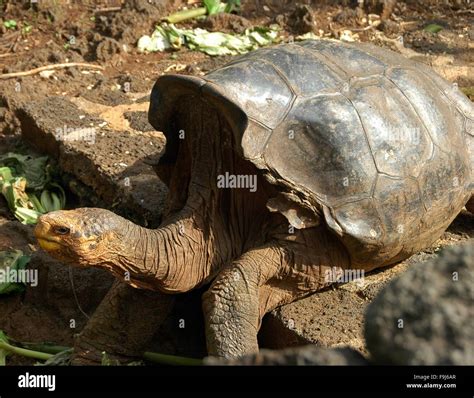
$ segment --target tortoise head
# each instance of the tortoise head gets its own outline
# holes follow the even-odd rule
[[[106,262],[113,262],[113,254],[118,248],[127,229],[127,220],[105,209],[93,208],[80,208],[75,210],[65,211],[56,211],[41,216],[35,229],[35,235],[41,247],[59,260],[83,266],[97,266]]]

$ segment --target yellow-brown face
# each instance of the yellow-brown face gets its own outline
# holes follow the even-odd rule
[[[95,266],[107,260],[108,250],[113,245],[116,234],[120,229],[119,225],[123,219],[113,213],[103,209],[91,208],[83,208],[67,211],[57,211],[41,216],[35,229],[35,235],[41,248],[56,258],[68,263],[86,266]]]

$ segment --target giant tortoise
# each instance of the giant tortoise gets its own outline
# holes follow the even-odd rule
[[[42,216],[35,232],[41,246],[64,263],[107,269],[119,279],[75,342],[75,363],[92,360],[103,350],[122,358],[140,355],[171,307],[172,295],[210,284],[202,299],[208,351],[211,356],[234,357],[258,351],[257,334],[264,313],[326,287],[347,270],[371,270],[398,262],[434,243],[466,205],[473,212],[474,106],[455,86],[442,79],[428,67],[373,45],[320,40],[280,45],[251,52],[202,77],[171,75],[160,77],[152,89],[149,122],[166,136],[166,150],[155,170],[169,188],[169,198],[162,225],[156,230],[145,229],[105,209],[87,208],[55,212]]]

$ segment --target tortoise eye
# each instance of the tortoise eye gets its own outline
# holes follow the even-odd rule
[[[70,233],[70,229],[69,228],[62,226],[58,226],[60,227],[54,227],[53,229],[54,233],[58,234],[59,235],[66,235]]]

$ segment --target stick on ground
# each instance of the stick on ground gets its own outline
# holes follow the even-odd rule
[[[9,73],[0,75],[0,80],[12,78],[17,77],[28,76],[40,73],[40,72],[48,70],[60,69],[72,67],[80,67],[93,69],[104,70],[104,67],[97,65],[85,63],[62,63],[60,64],[56,64],[48,65],[36,68],[28,71],[18,72]]]

